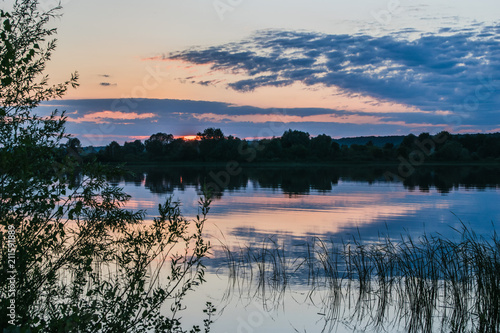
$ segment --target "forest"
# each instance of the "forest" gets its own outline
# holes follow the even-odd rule
[[[385,137],[378,140],[365,138],[366,143],[341,144],[347,139],[336,140],[325,134],[313,136],[306,132],[291,129],[284,132],[282,136],[257,140],[245,140],[230,135],[226,137],[220,128],[207,128],[202,132],[198,132],[196,140],[185,140],[166,133],[156,133],[143,142],[138,140],[121,145],[115,141],[104,147],[97,148],[91,147],[82,148],[78,139],[72,138],[67,145],[87,158],[95,157],[102,162],[127,162],[132,163],[155,162],[210,162],[233,161],[242,163],[277,162],[387,162],[404,163],[408,161],[415,166],[425,162],[500,162],[500,133],[486,134],[451,134],[445,131],[436,134],[422,133],[418,135],[411,134],[401,137]],[[350,142],[364,142],[361,138]]]

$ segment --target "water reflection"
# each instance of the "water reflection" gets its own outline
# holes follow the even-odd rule
[[[313,190],[321,192],[330,192],[341,180],[346,181],[363,182],[369,184],[380,182],[387,182],[386,172],[397,174],[397,166],[343,166],[341,167],[301,167],[279,168],[242,168],[241,172],[227,178],[227,186],[221,187],[219,198],[224,192],[245,189],[250,184],[260,188],[280,190],[288,196],[309,194]],[[459,187],[479,189],[494,188],[500,186],[500,166],[438,166],[418,168],[408,177],[401,181],[406,189],[427,192],[433,187],[440,193],[447,193]],[[224,172],[225,168],[197,167],[150,167],[146,168],[131,168],[133,173],[121,178],[115,178],[110,181],[132,183],[137,186],[144,186],[153,193],[162,194],[172,194],[176,190],[185,190],[187,186],[194,186],[198,188],[207,183],[212,182]]]
[[[220,192],[212,204],[208,224],[205,230],[215,245],[221,243],[232,248],[261,246],[264,239],[274,239],[290,246],[318,238],[339,243],[358,235],[365,242],[375,241],[382,233],[395,240],[404,234],[416,236],[426,233],[454,237],[453,228],[460,227],[462,222],[470,226],[480,235],[491,234],[492,224],[500,221],[500,212],[497,206],[499,200],[500,168],[490,167],[447,167],[421,168],[403,182],[387,182],[384,176],[387,166],[374,167],[282,168],[244,168],[240,174],[229,178],[228,186]],[[156,215],[154,208],[170,194],[181,201],[186,215],[196,214],[197,201],[202,187],[212,175],[220,173],[222,169],[212,168],[171,168],[158,168],[134,169],[134,174],[115,181],[133,196],[128,208],[135,209],[146,209],[151,216]]]
[[[337,240],[359,233],[367,240],[373,239],[386,230],[395,238],[403,233],[424,231],[450,234],[453,226],[459,226],[462,221],[473,226],[478,233],[488,233],[491,229],[491,223],[500,220],[500,213],[497,207],[499,197],[500,167],[481,166],[420,168],[402,182],[388,182],[384,176],[387,166],[374,167],[278,168],[244,168],[240,174],[228,178],[228,186],[220,191],[213,202],[210,217],[212,228],[208,228],[213,234],[227,239],[231,243],[255,243],[272,235],[308,237],[324,237]],[[133,174],[113,181],[123,187],[133,198],[129,205],[131,209],[147,209],[150,214],[155,215],[153,208],[170,195],[181,201],[188,214],[196,213],[197,201],[203,186],[212,176],[220,173],[223,169],[211,168],[136,168]]]
[[[500,268],[500,240],[496,236],[489,240],[478,237],[464,226],[459,232],[461,241],[457,242],[441,237],[420,236],[417,240],[407,236],[394,243],[388,238],[380,238],[377,242],[365,244],[356,239],[339,244],[329,243],[317,238],[302,244],[280,244],[272,238],[257,247],[240,248],[237,252],[225,248],[226,260],[219,265],[228,277],[228,285],[224,298],[229,302],[235,299],[258,299],[275,311],[288,304],[286,299],[291,290],[296,290],[303,286],[308,286],[307,298],[316,298],[316,304],[321,311],[325,325],[323,331],[332,332],[327,328],[342,322],[351,322],[359,327],[365,327],[362,331],[386,331],[395,327],[405,327],[407,332],[420,332],[433,333],[439,326],[443,330],[457,332],[498,332],[500,325],[499,309],[500,291],[498,287]]]
[[[243,272],[230,272],[227,259],[227,249],[245,258],[259,258],[260,253],[274,254],[274,258],[283,258],[275,276],[267,279],[268,284],[250,282],[240,279],[234,280],[238,289],[217,290],[217,296],[210,287],[205,290],[212,298],[220,300],[219,309],[227,305],[229,315],[224,315],[218,323],[219,331],[235,332],[242,324],[229,319],[244,317],[245,307],[240,304],[241,291],[253,293],[244,296],[253,307],[255,302],[260,303],[261,312],[269,314],[277,303],[287,309],[283,319],[274,321],[280,312],[272,311],[274,326],[259,327],[259,332],[289,332],[288,322],[318,322],[319,316],[327,332],[331,330],[330,324],[336,324],[345,313],[339,314],[340,308],[332,303],[338,295],[330,294],[334,289],[311,283],[315,273],[307,263],[297,268],[295,264],[315,253],[321,253],[318,248],[311,248],[311,244],[342,244],[355,238],[364,244],[373,244],[383,235],[396,242],[404,234],[416,238],[424,234],[441,235],[450,240],[458,235],[452,228],[460,228],[463,222],[479,235],[491,236],[492,224],[500,221],[499,199],[500,167],[485,166],[420,168],[403,181],[388,182],[383,174],[387,171],[398,172],[385,166],[373,167],[345,167],[320,168],[244,168],[241,173],[228,178],[228,185],[218,193],[212,204],[205,230],[213,246],[213,256],[206,264],[209,272],[217,281]],[[112,180],[133,196],[128,208],[135,209],[147,209],[150,217],[158,214],[152,209],[170,195],[181,201],[186,217],[196,214],[197,200],[203,185],[211,181],[211,176],[223,172],[222,168],[179,168],[136,168],[133,175]],[[272,285],[279,277],[287,279],[288,290],[283,290],[283,284]],[[304,304],[310,301],[316,305],[310,305],[310,314],[304,315]],[[259,277],[257,263],[253,260],[254,266],[253,277]],[[311,285],[321,291],[310,295]],[[344,293],[342,304],[351,302]],[[397,303],[394,307],[386,311],[398,311]],[[273,266],[276,261],[267,261]],[[300,297],[304,303],[297,302]],[[280,271],[280,267],[288,267]]]

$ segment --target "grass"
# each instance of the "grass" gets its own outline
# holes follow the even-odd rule
[[[416,240],[408,236],[395,240],[380,237],[377,242],[363,243],[358,238],[339,244],[315,239],[300,246],[300,250],[288,248],[273,240],[266,241],[259,247],[231,250],[225,246],[227,268],[230,279],[228,293],[246,293],[251,297],[257,297],[280,304],[285,292],[298,284],[309,286],[309,296],[323,292],[322,312],[327,323],[362,321],[367,329],[387,329],[393,326],[404,327],[406,332],[500,332],[500,241],[495,231],[489,240],[478,236],[463,224],[459,241],[424,235]],[[290,255],[299,252],[300,256]]]

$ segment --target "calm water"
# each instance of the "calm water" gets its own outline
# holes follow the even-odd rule
[[[224,268],[224,255],[220,246],[221,242],[234,250],[244,248],[257,249],[274,242],[284,246],[291,261],[305,250],[302,244],[316,238],[336,242],[346,241],[355,236],[365,242],[376,241],[380,235],[387,235],[396,240],[403,234],[417,238],[424,234],[439,234],[449,238],[459,237],[453,228],[461,228],[463,223],[478,234],[487,237],[492,236],[493,225],[500,223],[500,167],[440,167],[419,169],[403,182],[388,182],[384,176],[389,167],[331,167],[327,168],[248,168],[229,178],[227,187],[218,192],[212,204],[206,231],[213,245],[213,257],[207,264],[209,272],[207,284],[187,302],[191,305],[185,315],[186,321],[199,316],[205,300],[210,300],[220,309],[224,309],[214,324],[214,332],[319,332],[323,331],[350,332],[356,331],[355,324],[337,322],[333,327],[325,318],[321,294],[310,297],[306,279],[296,278],[279,298],[247,294],[248,285],[228,291],[228,281]],[[127,207],[134,209],[147,209],[149,218],[156,216],[158,203],[162,203],[170,195],[182,203],[184,216],[191,217],[197,213],[197,202],[202,184],[211,182],[222,170],[215,168],[185,168],[154,168],[134,169],[135,175],[113,181],[133,196]]]

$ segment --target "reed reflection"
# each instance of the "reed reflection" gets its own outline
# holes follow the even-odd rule
[[[437,236],[424,235],[416,239],[404,234],[398,242],[382,236],[376,242],[364,243],[355,238],[340,243],[314,238],[302,243],[280,243],[272,238],[262,242],[259,247],[243,247],[235,251],[224,246],[225,257],[217,262],[219,273],[223,270],[228,277],[228,284],[223,300],[231,302],[235,299],[256,299],[275,310],[285,306],[288,294],[300,286],[307,286],[307,297],[318,309],[317,315],[324,324],[322,332],[330,332],[339,325],[354,325],[363,332],[397,330],[404,328],[405,332],[419,332],[432,333],[438,330],[456,332],[498,332],[500,328],[500,294],[498,286],[500,275],[499,239],[494,231],[489,239],[479,237],[464,225],[458,231],[460,242]]]

